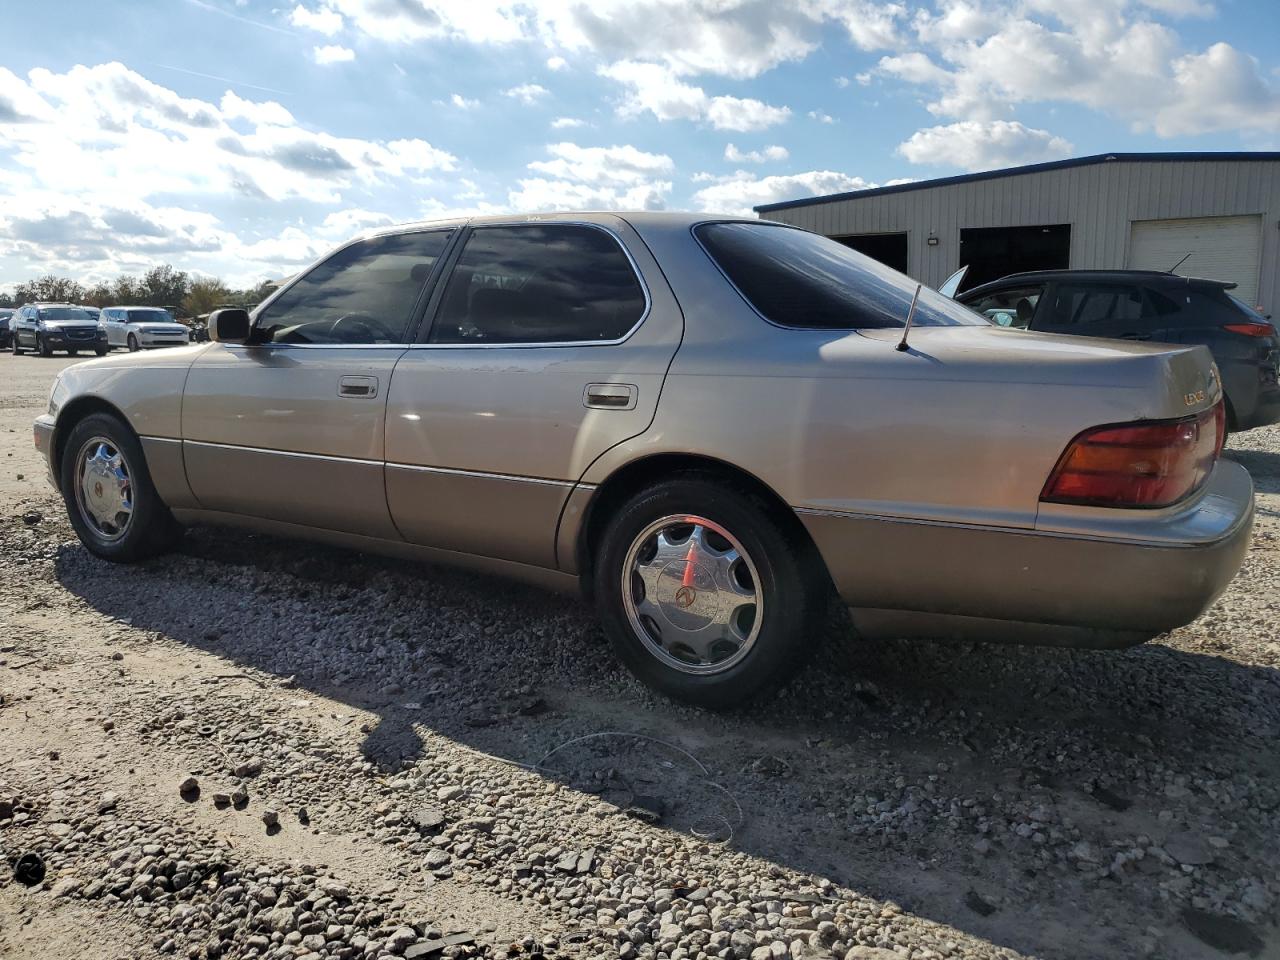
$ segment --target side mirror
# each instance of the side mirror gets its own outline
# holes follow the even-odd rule
[[[250,320],[248,311],[238,308],[228,308],[213,311],[208,318],[208,332],[211,340],[226,343],[243,343],[248,339],[250,331]]]

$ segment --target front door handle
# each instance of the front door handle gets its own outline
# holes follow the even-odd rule
[[[633,384],[617,383],[588,383],[584,389],[583,398],[584,407],[598,409],[630,410],[635,408],[637,400],[637,389]]]
[[[378,394],[378,381],[376,377],[366,376],[344,376],[339,379],[338,386],[338,395],[343,398],[358,399],[368,399],[375,398]]]

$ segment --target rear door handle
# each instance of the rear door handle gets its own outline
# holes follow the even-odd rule
[[[339,379],[338,386],[338,395],[343,398],[360,399],[368,399],[375,398],[378,394],[378,381],[376,377],[366,376],[344,376]]]
[[[617,383],[588,383],[584,389],[583,398],[584,406],[597,409],[631,410],[635,408],[637,400],[637,389],[633,384]]]

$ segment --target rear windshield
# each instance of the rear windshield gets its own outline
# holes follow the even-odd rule
[[[721,222],[698,225],[695,234],[709,254],[752,306],[769,321],[784,327],[816,329],[903,328],[917,284],[910,278],[870,258],[829,239],[799,229],[771,224]],[[917,326],[987,326],[989,321],[927,287],[921,289],[913,324]]]
[[[135,323],[168,323],[173,322],[173,318],[167,311],[160,309],[132,309],[127,311],[128,322]]]
[[[84,310],[73,307],[38,308],[38,319],[46,321],[88,321],[92,319]]]

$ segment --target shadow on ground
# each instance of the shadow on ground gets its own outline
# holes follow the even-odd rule
[[[391,770],[418,757],[427,731],[509,760],[532,765],[563,744],[548,766],[595,792],[640,795],[663,810],[665,827],[702,833],[731,829],[733,846],[784,867],[822,877],[1019,951],[1049,956],[1115,956],[1141,950],[1147,927],[1158,927],[1171,957],[1206,949],[1177,917],[1194,892],[1177,869],[1101,878],[1062,857],[1063,844],[1084,839],[1109,855],[1144,836],[1160,839],[1186,830],[1233,836],[1223,873],[1269,882],[1280,854],[1277,779],[1280,762],[1280,671],[1156,644],[1114,653],[852,641],[837,617],[815,663],[782,697],[737,713],[717,716],[656,699],[619,672],[593,618],[579,603],[501,581],[235,532],[198,529],[189,534],[181,554],[132,569],[100,563],[77,546],[63,546],[55,564],[60,582],[96,609],[203,650],[285,678],[380,717],[362,746],[366,756]],[[675,743],[707,765],[709,776],[639,742],[581,737],[618,729]],[[1269,809],[1243,808],[1244,782],[1261,783]],[[976,910],[970,892],[996,910]]]

